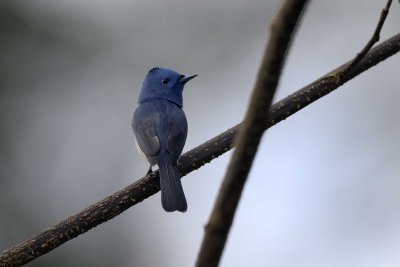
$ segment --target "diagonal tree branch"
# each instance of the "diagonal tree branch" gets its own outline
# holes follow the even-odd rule
[[[238,132],[238,135],[235,141],[236,148],[233,154],[208,222],[195,266],[200,267],[209,267],[218,266],[226,243],[227,239],[237,208],[238,204],[259,145],[262,136],[265,130],[262,123],[268,119],[269,113],[264,111],[269,109],[276,91],[292,37],[302,16],[303,12],[307,5],[308,0],[286,0],[272,21],[270,29],[271,29],[270,38],[266,48],[245,118]]]
[[[37,235],[0,253],[0,266],[21,266],[49,252],[70,240],[115,217],[132,206],[157,193],[159,188],[158,172],[155,172],[112,194],[76,214],[71,216]],[[341,73],[352,61],[348,62],[282,100],[271,106],[269,113],[269,119],[263,122],[263,127],[267,129],[287,118],[317,100],[328,94],[350,80],[400,51],[400,34],[397,34],[369,51],[355,67],[340,80],[334,78],[333,74]],[[201,145],[185,153],[180,159],[179,167],[183,175],[190,173],[228,151],[232,148],[232,141],[241,124],[238,124]]]

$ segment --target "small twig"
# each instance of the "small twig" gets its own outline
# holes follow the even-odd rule
[[[147,198],[159,192],[159,180],[158,171],[140,179],[134,183],[110,195],[76,214],[71,216],[46,230],[39,233],[33,237],[0,253],[0,266],[21,266],[49,252],[72,239],[115,217],[129,208],[141,202]],[[267,129],[282,121],[343,85],[345,83],[400,51],[400,34],[397,34],[369,51],[361,61],[341,80],[332,79],[332,73],[341,73],[352,61],[346,63],[273,105],[269,111],[269,119],[263,122],[263,127]],[[232,141],[241,125],[240,123],[233,127],[184,154],[180,159],[179,166],[181,172],[185,175],[199,168],[233,148]]]
[[[380,39],[380,34],[385,21],[389,12],[390,7],[392,2],[392,0],[388,0],[385,6],[382,10],[376,27],[374,32],[372,36],[365,46],[364,47],[356,56],[348,66],[340,74],[340,75],[335,76],[339,79],[341,79],[351,71],[364,57],[370,50]]]

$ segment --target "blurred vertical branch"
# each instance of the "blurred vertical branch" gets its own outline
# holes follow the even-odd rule
[[[21,266],[49,252],[70,240],[113,218],[134,205],[153,195],[159,191],[158,172],[155,172],[112,194],[76,214],[65,219],[53,226],[39,233],[33,237],[0,253],[0,266]],[[259,122],[265,130],[282,121],[319,99],[323,97],[358,75],[400,51],[400,34],[397,34],[369,51],[348,71],[349,66],[355,61],[353,59],[273,105],[269,110],[262,111],[269,114],[266,119]],[[233,148],[233,140],[242,124],[237,125],[182,155],[179,164],[180,171],[185,175],[197,169]],[[341,77],[340,80],[334,77]]]
[[[308,2],[307,0],[286,0],[273,19],[270,26],[270,38],[266,47],[255,85],[244,121],[239,130],[237,138],[235,142],[236,148],[233,154],[221,187],[207,225],[205,228],[205,233],[196,264],[197,267],[208,266],[206,267],[218,266],[225,245],[242,192],[263,134],[266,129],[263,126],[263,121],[268,120],[269,114],[264,111],[269,109],[279,81],[290,43],[302,14]]]
[[[271,34],[258,75],[256,83],[244,121],[239,130],[236,142],[236,148],[233,154],[208,222],[205,228],[205,232],[196,263],[196,267],[213,267],[219,264],[234,217],[242,193],[255,156],[262,136],[265,130],[261,122],[268,120],[268,113],[262,113],[263,110],[269,109],[280,78],[281,72],[292,35],[295,33],[296,24],[301,18],[302,10],[307,6],[307,1],[286,0],[271,24]],[[373,35],[362,50],[356,56],[349,65],[339,72],[336,78],[346,76],[364,57],[372,47],[379,40],[380,32],[386,19],[392,1],[389,0],[383,10]]]

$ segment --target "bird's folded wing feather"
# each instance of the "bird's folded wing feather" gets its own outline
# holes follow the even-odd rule
[[[188,130],[186,117],[181,109],[176,109],[171,112],[173,114],[173,118],[171,121],[171,125],[166,144],[167,145],[167,149],[171,154],[173,156],[177,159],[181,154],[186,141],[187,133]]]
[[[157,128],[159,117],[157,113],[153,113],[145,112],[145,110],[136,110],[133,123],[133,128],[137,141],[139,147],[146,156],[156,156],[159,152],[160,148],[160,144],[159,140],[157,136]]]

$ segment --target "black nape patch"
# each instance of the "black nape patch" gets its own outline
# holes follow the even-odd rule
[[[157,67],[155,67],[153,68],[150,70],[149,69],[149,73],[151,73],[161,68]]]

